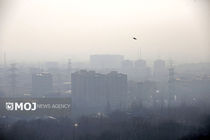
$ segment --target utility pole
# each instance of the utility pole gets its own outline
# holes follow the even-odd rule
[[[169,92],[168,99],[168,107],[171,107],[173,102],[176,100],[175,89],[174,85],[175,85],[174,70],[174,66],[173,68],[172,61],[171,63],[168,70],[169,70],[169,74],[168,85],[168,94]]]
[[[71,76],[72,68],[71,59],[68,60],[67,73],[68,81],[71,81]]]
[[[71,88],[70,86],[71,80],[72,66],[71,59],[68,60],[67,71],[67,76],[68,90],[72,89]]]
[[[17,73],[16,63],[12,63],[14,64],[11,64],[11,66],[9,70],[10,74],[9,74],[11,89],[13,97],[16,93],[16,88],[17,80],[16,81],[17,77],[16,71]]]

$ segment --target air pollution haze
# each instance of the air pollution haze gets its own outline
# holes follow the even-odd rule
[[[58,0],[1,0],[1,18],[0,22],[1,26],[0,40],[0,44],[2,52],[6,52],[8,61],[26,62],[47,61],[53,60],[60,61],[70,58],[76,61],[87,61],[90,54],[119,54],[123,55],[128,59],[137,59],[139,48],[141,47],[143,59],[152,60],[159,58],[166,59],[171,59],[177,62],[210,62],[209,27],[209,0]],[[134,36],[139,39],[136,41],[131,40]]]
[[[0,0],[0,140],[206,140],[210,140],[210,38],[210,0]]]

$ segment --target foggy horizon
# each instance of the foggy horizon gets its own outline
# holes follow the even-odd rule
[[[206,140],[210,140],[210,16],[210,0],[0,0],[0,140]]]
[[[152,61],[156,59],[172,60],[179,63],[187,63],[210,62],[209,29],[209,1],[205,0],[132,0],[126,0],[122,1],[118,0],[113,1],[109,0],[104,1],[88,0],[90,1],[76,0],[62,0],[58,1],[54,0],[20,0],[14,1],[12,0],[4,3],[2,10],[0,26],[0,40],[1,54],[6,53],[7,61],[12,62],[32,62],[55,61],[65,61],[70,58],[74,61],[89,61],[89,55],[98,54],[115,54],[124,55],[126,59],[134,60],[139,58],[139,50],[141,46],[142,59]],[[136,41],[131,38],[137,37]]]

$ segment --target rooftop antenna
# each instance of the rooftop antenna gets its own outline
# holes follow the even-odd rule
[[[139,46],[139,52],[140,60],[142,58],[141,53],[141,46]],[[135,37],[133,37],[133,40],[137,41],[139,40]]]

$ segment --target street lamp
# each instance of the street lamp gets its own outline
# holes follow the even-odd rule
[[[154,92],[158,93],[161,91],[157,90]]]
[[[74,126],[73,131],[73,140],[76,140],[76,130],[78,126],[78,123],[76,123],[72,126]]]
[[[75,128],[79,126],[78,125],[76,122],[74,125]]]

